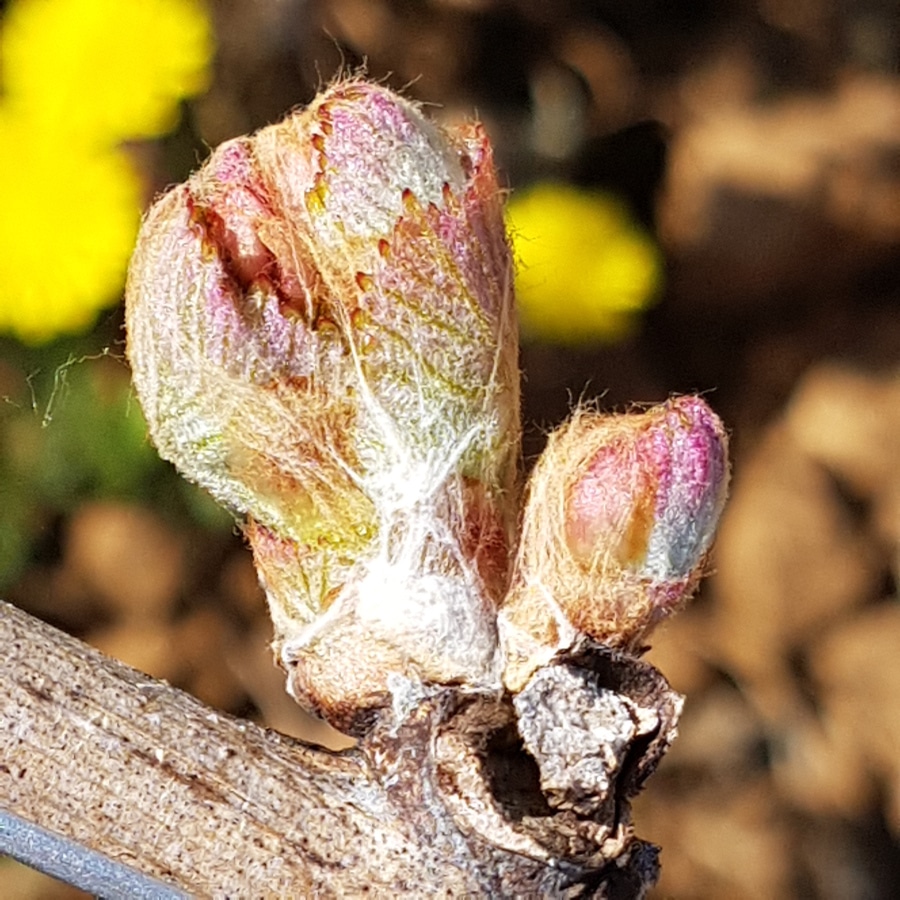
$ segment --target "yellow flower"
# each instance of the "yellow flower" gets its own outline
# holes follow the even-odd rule
[[[26,111],[29,119],[59,134],[63,129],[71,138],[94,142],[116,143],[126,138],[152,137],[167,132],[177,123],[178,101],[205,89],[212,46],[210,25],[204,7],[196,0],[17,0],[10,7],[3,22],[2,50],[5,102]]]
[[[120,145],[123,140],[159,135],[177,122],[178,101],[205,86],[212,49],[211,29],[203,7],[195,0],[15,0],[7,10],[0,33],[0,59],[4,81],[0,101],[0,329],[33,343],[90,327],[99,311],[118,298],[139,221],[143,192],[140,178]]]
[[[89,328],[98,312],[116,298],[123,282],[125,269],[139,220],[142,186],[125,153],[114,148],[89,154],[66,154],[64,140],[50,141],[0,110],[0,196],[3,200],[0,222],[0,330],[11,331],[25,341],[36,343],[63,333]]]
[[[516,281],[521,328],[525,337],[570,344],[615,340],[634,328],[639,313],[656,298],[661,283],[662,271],[660,252],[650,236],[634,221],[624,204],[608,195],[556,183],[542,183],[514,195],[507,208],[507,217],[519,266]]]

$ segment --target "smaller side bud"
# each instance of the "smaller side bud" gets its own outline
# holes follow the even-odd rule
[[[642,413],[604,415],[582,412],[552,436],[531,477],[512,589],[500,612],[499,625],[505,660],[505,683],[513,692],[521,688],[536,668],[583,637],[623,650],[637,650],[652,628],[687,602],[700,580],[726,495],[729,476],[727,437],[719,419],[700,397],[680,397]]]

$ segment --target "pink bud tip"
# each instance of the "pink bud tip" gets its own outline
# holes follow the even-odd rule
[[[722,425],[706,403],[698,397],[680,397],[639,416],[628,416],[618,421],[612,435],[596,451],[582,474],[572,485],[566,504],[566,538],[577,561],[590,568],[614,565],[654,582],[676,581],[689,576],[709,548],[725,498],[728,476],[726,441]]]
[[[500,629],[506,657],[505,682],[513,691],[519,688],[535,668],[584,635],[614,647],[637,649],[653,626],[683,605],[699,582],[727,492],[729,473],[726,435],[721,422],[701,398],[681,396],[644,412],[619,415],[577,414],[551,438],[530,479],[513,586],[501,612]]]

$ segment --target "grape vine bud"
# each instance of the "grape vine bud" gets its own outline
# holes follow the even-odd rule
[[[635,651],[655,624],[685,604],[699,581],[728,488],[727,438],[719,420],[700,397],[680,397],[642,413],[603,415],[581,412],[552,436],[531,477],[513,586],[500,614],[500,631],[506,659],[504,679],[509,689],[518,690],[536,668],[584,636],[613,647]]]
[[[415,105],[377,85],[351,79],[331,86],[307,108],[256,134],[224,143],[189,181],[160,198],[144,222],[130,270],[127,297],[129,352],[136,388],[157,448],[185,474],[246,518],[245,528],[267,594],[276,632],[275,646],[295,697],[346,726],[358,709],[383,703],[396,676],[440,682],[498,682],[496,610],[508,585],[519,433],[517,345],[510,259],[489,143],[479,124],[444,131],[427,120]]]

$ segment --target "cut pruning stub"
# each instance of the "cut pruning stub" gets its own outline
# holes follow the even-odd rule
[[[427,120],[416,105],[377,85],[346,79],[282,122],[220,146],[198,172],[157,200],[144,222],[129,273],[127,300],[128,354],[151,435],[162,455],[241,516],[273,617],[276,654],[295,698],[345,730],[362,731],[379,707],[401,708],[430,684],[489,694],[519,689],[536,668],[583,637],[628,650],[696,585],[724,497],[727,472],[724,430],[702,400],[684,397],[645,413],[607,417],[579,414],[550,443],[532,478],[518,546],[519,379],[512,265],[489,141],[478,123],[444,130]]]

